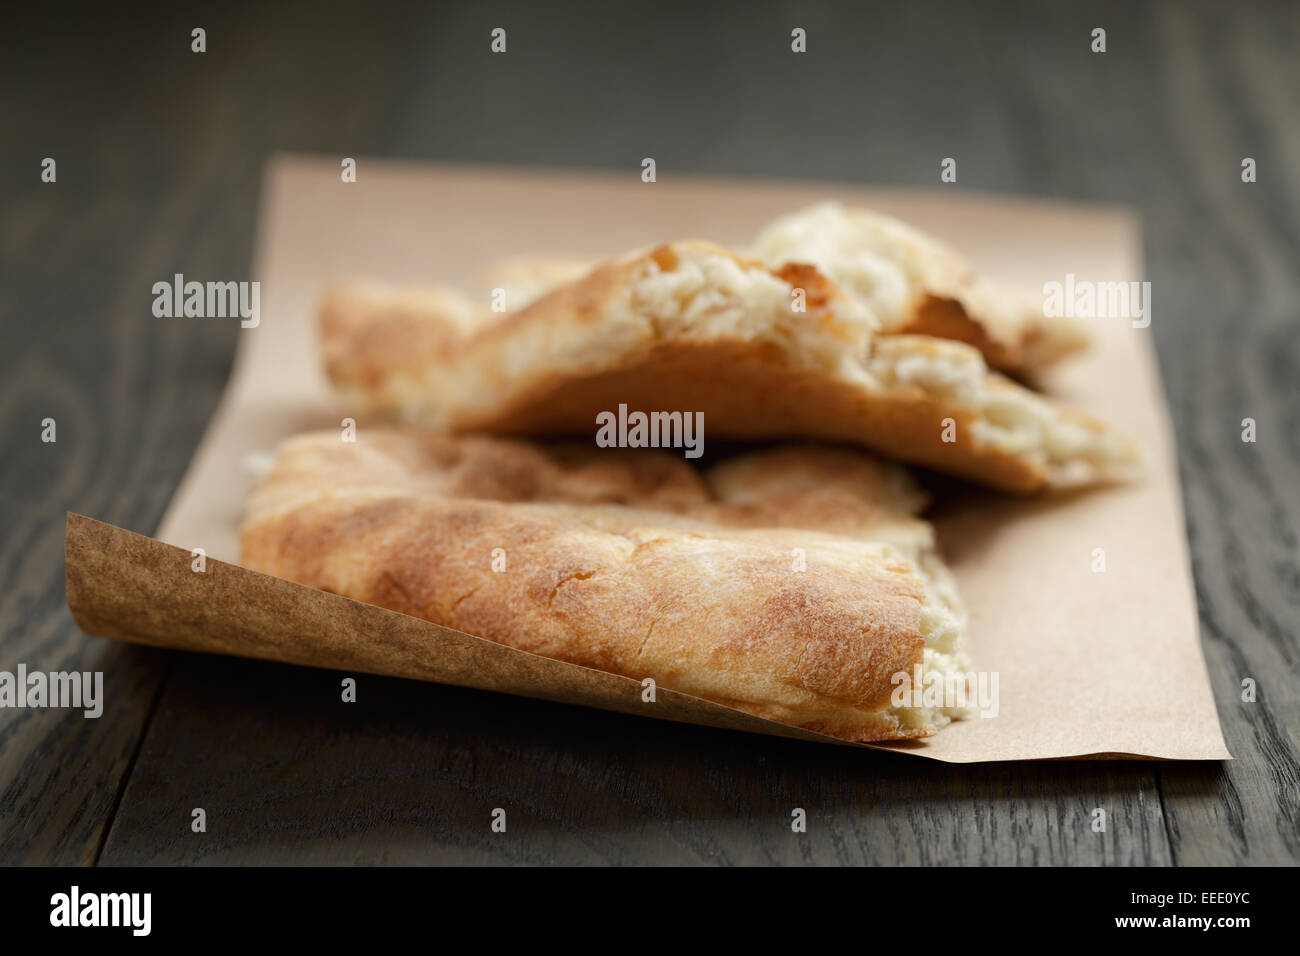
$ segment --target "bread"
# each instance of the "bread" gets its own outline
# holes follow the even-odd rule
[[[1041,304],[1010,287],[979,275],[968,261],[943,242],[891,217],[861,209],[847,209],[838,203],[826,202],[775,220],[760,232],[751,253],[773,268],[792,262],[811,263],[878,319],[882,333],[927,335],[965,342],[979,349],[991,367],[1018,373],[1033,372],[1087,346],[1087,329],[1075,318],[1046,316]]]
[[[388,382],[422,374],[427,367],[447,359],[470,335],[501,316],[456,290],[438,287],[403,289],[372,283],[349,283],[327,290],[318,307],[318,322],[323,363],[333,385],[376,411],[391,415],[400,409],[390,401]]]
[[[794,261],[812,264],[875,316],[880,333],[926,335],[965,342],[980,349],[990,367],[1018,374],[1030,374],[1086,347],[1090,339],[1084,323],[1071,317],[1045,315],[1042,304],[1015,288],[980,274],[951,246],[899,220],[864,209],[849,209],[836,202],[824,202],[779,218],[766,225],[746,253],[774,268]],[[507,289],[511,311],[522,308],[558,286],[579,279],[597,264],[576,258],[533,255],[497,261],[489,271],[492,286]]]
[[[496,260],[491,263],[485,273],[484,280],[488,290],[503,289],[507,311],[518,311],[560,286],[582,278],[599,263],[582,258],[541,255],[525,255]]]
[[[351,282],[328,288],[318,305],[318,325],[325,371],[335,387],[372,411],[391,416],[400,411],[400,393],[388,384],[419,374],[431,364],[445,359],[472,334],[505,318],[505,312],[491,309],[492,293],[477,299],[447,286],[397,287],[371,282]],[[502,289],[507,309],[515,311],[561,284],[578,279],[590,269],[591,263],[576,259],[524,256],[496,261],[486,275],[490,290]]]
[[[617,259],[426,359],[395,364],[387,375],[369,381],[361,396],[380,409],[398,409],[407,420],[438,429],[528,435],[594,435],[597,413],[618,409],[700,412],[712,438],[816,438],[861,445],[893,458],[946,471],[992,486],[1018,492],[1112,480],[1132,473],[1137,450],[1122,434],[989,371],[977,348],[929,336],[879,335],[873,314],[811,266],[794,263],[773,270],[707,242],[683,240]],[[346,342],[334,342],[327,351],[347,354]],[[359,376],[334,376],[344,384],[355,384]]]
[[[896,674],[966,672],[970,667],[960,647],[963,614],[936,555],[929,526],[913,514],[925,500],[901,471],[853,451],[804,447],[754,453],[699,474],[672,453],[541,446],[487,437],[455,437],[403,430],[370,430],[347,444],[334,432],[298,436],[283,444],[269,475],[250,500],[241,535],[242,561],[247,567],[413,615],[514,647],[694,694],[759,716],[856,741],[916,738],[932,734],[961,712],[953,707],[892,707]],[[493,570],[494,551],[506,566]]]
[[[1088,345],[1087,329],[1076,318],[1046,316],[1041,306],[1016,289],[978,274],[964,258],[944,243],[900,221],[881,214],[827,202],[774,220],[761,231],[748,254],[776,269],[794,261],[814,265],[871,318],[872,329],[881,334],[923,335],[963,342],[979,349],[990,367],[1020,375],[1031,374]],[[447,344],[502,320],[507,312],[520,311],[556,289],[586,277],[599,263],[573,256],[527,255],[496,260],[485,272],[487,290],[504,292],[504,311],[492,312],[487,294],[479,301],[449,288],[389,289],[376,285],[343,286],[331,291],[321,307],[322,330],[331,376],[342,388],[360,388],[371,399],[383,403],[388,395],[374,380],[386,367],[394,371],[419,362],[431,343]]]

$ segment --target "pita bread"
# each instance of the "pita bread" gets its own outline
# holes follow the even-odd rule
[[[751,254],[773,268],[793,261],[813,264],[843,291],[875,315],[883,333],[933,336],[965,342],[979,349],[991,367],[1018,373],[1029,373],[1088,346],[1087,328],[1075,318],[1045,316],[1042,305],[1012,288],[979,275],[965,258],[941,241],[891,217],[861,209],[849,209],[829,201],[772,221],[757,237]]]
[[[946,243],[890,216],[862,209],[848,209],[836,202],[825,202],[779,218],[766,226],[746,253],[774,268],[793,262],[810,263],[875,316],[881,334],[915,334],[958,340],[979,348],[991,368],[1027,375],[1087,347],[1090,338],[1084,323],[1074,318],[1045,316],[1042,305],[1011,286],[980,275],[968,261]],[[508,289],[511,310],[522,308],[556,287],[583,277],[597,263],[570,257],[526,256],[499,261],[491,268],[492,286]]]
[[[516,648],[659,684],[775,720],[856,741],[927,737],[962,712],[952,707],[892,707],[895,674],[967,672],[970,667],[959,645],[964,622],[957,598],[934,550],[931,528],[914,513],[925,501],[903,472],[853,451],[804,447],[758,452],[716,467],[703,476],[667,452],[554,448],[485,437],[455,437],[403,430],[374,430],[347,444],[334,432],[297,436],[284,444],[268,477],[250,499],[241,537],[242,563],[251,568],[419,617]],[[506,564],[493,570],[494,551]]]
[[[326,373],[335,387],[372,411],[391,416],[400,411],[402,396],[386,386],[389,381],[421,374],[431,363],[442,361],[474,333],[504,319],[506,313],[491,310],[492,292],[502,289],[507,307],[516,311],[560,285],[581,278],[593,264],[579,259],[524,256],[494,262],[487,275],[489,293],[478,300],[454,288],[436,286],[400,288],[369,282],[345,283],[327,290],[318,307],[320,340]]]
[[[386,383],[418,374],[432,365],[445,360],[475,332],[501,317],[482,304],[453,289],[435,287],[402,289],[371,283],[350,283],[330,289],[319,303],[318,318],[322,356],[327,375],[335,387],[355,397],[357,401],[378,412],[394,415],[399,409]]]
[[[487,268],[484,279],[489,290],[503,289],[508,311],[518,311],[562,285],[581,279],[599,264],[595,261],[574,257],[526,255],[496,260]]]
[[[992,368],[1027,375],[1088,346],[1087,326],[1075,318],[1045,316],[1041,305],[1019,290],[977,273],[968,261],[947,244],[899,220],[867,210],[847,208],[828,201],[771,221],[746,253],[774,268],[793,262],[811,263],[874,317],[876,330],[882,334],[924,335],[964,342],[979,349]],[[388,295],[394,300],[389,310],[404,312],[407,321],[464,330],[468,314],[475,329],[504,318],[456,291],[443,288],[401,291],[372,286],[336,289],[333,313],[337,320],[348,301],[370,311]],[[507,311],[519,311],[563,285],[582,279],[600,263],[574,256],[524,255],[494,261],[485,272],[487,289],[504,291]]]
[[[861,445],[893,458],[946,471],[995,487],[1021,492],[1126,478],[1138,458],[1135,448],[1122,434],[989,371],[980,352],[967,344],[927,336],[877,335],[874,315],[807,264],[788,264],[774,271],[705,241],[681,241],[615,260],[430,357],[402,362],[354,391],[376,408],[398,410],[406,419],[435,429],[529,435],[594,435],[597,415],[625,405],[632,410],[700,412],[710,436],[742,439],[815,438]],[[347,354],[346,340],[327,344],[327,354]],[[335,379],[354,387],[361,375]]]

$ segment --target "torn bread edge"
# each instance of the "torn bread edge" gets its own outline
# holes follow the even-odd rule
[[[794,262],[813,265],[872,315],[881,334],[926,335],[960,341],[979,349],[990,367],[1019,375],[1030,375],[1088,347],[1091,338],[1085,324],[1074,317],[1047,315],[1042,304],[1012,285],[984,275],[949,244],[898,219],[866,209],[825,201],[774,219],[763,227],[750,245],[737,250],[775,269]],[[579,280],[599,264],[595,261],[555,255],[524,255],[495,261],[486,271],[489,288],[502,293],[510,310],[520,310],[563,284]]]
[[[407,354],[379,370],[360,359],[348,364],[348,334],[322,318],[327,354],[344,357],[328,366],[334,384],[366,407],[435,428],[531,433],[587,430],[592,414],[607,406],[610,395],[592,396],[598,407],[581,408],[583,383],[615,375],[627,383],[649,355],[685,355],[706,348],[727,348],[764,366],[762,385],[778,392],[784,377],[799,396],[813,392],[831,413],[801,417],[787,404],[788,421],[771,431],[722,407],[704,408],[711,434],[722,437],[811,437],[858,443],[884,455],[954,473],[1001,489],[1022,492],[1128,479],[1138,472],[1139,450],[1124,434],[989,370],[978,348],[931,336],[877,334],[877,317],[810,265],[790,264],[774,270],[703,240],[672,242],[607,264],[512,315],[459,335],[438,350]],[[386,318],[371,325],[371,340],[400,335],[401,324]],[[562,394],[570,408],[548,417],[544,406]],[[681,406],[680,396],[664,391],[662,404]],[[718,375],[743,375],[739,368],[725,367]]]
[[[814,265],[852,299],[875,315],[884,334],[927,335],[961,341],[979,349],[990,366],[1018,374],[1033,373],[1087,347],[1091,338],[1084,323],[1072,317],[1046,315],[1042,305],[1009,284],[984,276],[964,257],[941,240],[894,218],[862,208],[848,208],[837,202],[823,202],[773,220],[761,230],[748,252],[773,269],[793,261]]]

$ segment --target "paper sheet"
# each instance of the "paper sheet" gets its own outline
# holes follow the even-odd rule
[[[684,721],[818,740],[831,740],[662,689],[656,704],[642,704],[638,682],[544,659],[411,618],[236,568],[241,507],[252,480],[246,461],[296,431],[337,426],[345,414],[371,424],[331,395],[321,372],[314,327],[314,305],[324,286],[349,277],[478,287],[481,272],[492,259],[532,252],[600,257],[669,239],[695,237],[741,245],[774,216],[829,197],[894,214],[955,244],[982,268],[1041,296],[1044,282],[1141,280],[1137,224],[1124,210],[944,192],[916,193],[839,186],[669,177],[650,185],[630,173],[566,173],[429,166],[362,159],[355,184],[341,181],[337,159],[284,158],[267,167],[254,278],[261,282],[261,324],[241,331],[235,368],[223,401],[153,541],[86,519],[69,517],[69,603],[86,631],[145,642],[455,683]],[[1227,759],[1200,645],[1173,444],[1149,330],[1116,318],[1093,320],[1094,350],[1044,378],[1047,392],[1126,429],[1146,450],[1146,476],[1132,486],[1028,500],[975,490],[946,490],[930,515],[972,615],[967,644],[978,669],[999,674],[998,716],[957,722],[926,741],[882,746],[953,763],[1121,754],[1173,759]],[[194,547],[216,560],[202,576],[189,569]],[[177,318],[158,321],[239,321],[219,318]],[[1104,550],[1105,572],[1096,572],[1098,549]]]

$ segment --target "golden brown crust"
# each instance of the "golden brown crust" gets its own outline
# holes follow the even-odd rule
[[[801,218],[807,217],[805,228],[813,234],[804,241],[766,243],[760,238],[757,251],[779,275],[802,264],[797,255],[812,252],[809,262],[830,269],[831,276],[864,245],[911,277],[914,289],[897,312],[884,308],[881,334],[927,335],[966,343],[980,350],[991,367],[1024,377],[1087,347],[1090,338],[1082,323],[1066,317],[1048,317],[1039,304],[1013,288],[980,275],[964,257],[942,241],[898,221],[866,210],[846,210],[828,203],[776,221],[793,223],[797,237]],[[597,263],[580,259],[533,255],[498,261],[489,271],[495,285],[510,289],[511,309],[523,308],[560,286],[583,278]],[[833,232],[846,229],[848,236],[828,237],[822,227],[829,215]],[[872,298],[868,304],[879,308],[881,302]],[[772,255],[762,256],[766,245]]]
[[[490,290],[502,289],[505,293],[505,300],[509,311],[517,311],[558,287],[582,278],[596,265],[596,261],[575,257],[524,255],[493,261],[485,271],[485,284]]]
[[[320,344],[326,373],[334,385],[366,396],[369,405],[379,412],[392,413],[400,410],[401,382],[417,379],[429,365],[443,360],[473,332],[500,317],[451,288],[399,289],[367,283],[350,283],[327,290],[318,307]]]
[[[902,334],[929,336],[963,342],[980,350],[990,365],[995,368],[1018,370],[1024,365],[1017,355],[1018,350],[990,336],[985,326],[967,313],[961,302],[955,299],[927,294],[922,296],[908,318],[893,331]]]
[[[380,409],[400,408],[410,420],[442,429],[528,435],[593,435],[597,414],[626,405],[632,410],[702,412],[709,436],[729,438],[815,438],[854,443],[898,459],[946,471],[998,488],[1020,492],[1128,477],[1137,461],[1136,450],[1127,439],[1098,422],[1061,407],[988,370],[979,351],[962,343],[924,336],[877,335],[872,315],[812,266],[791,262],[774,271],[707,242],[675,242],[613,261],[428,359],[418,375],[403,369],[382,384]]]
[[[457,430],[521,436],[562,436],[594,431],[594,413],[625,403],[631,409],[685,409],[702,412],[709,437],[746,440],[812,438],[858,444],[897,459],[953,473],[996,488],[1018,492],[1039,491],[1050,482],[1046,469],[1024,458],[978,447],[973,440],[973,412],[930,399],[919,390],[894,395],[865,393],[853,384],[830,380],[816,371],[788,364],[776,348],[755,350],[747,345],[664,345],[619,366],[584,377],[557,376],[537,382],[529,391],[485,415],[456,419]],[[943,442],[943,419],[955,421],[954,442]]]
[[[663,452],[611,456],[590,448],[545,449],[519,442],[379,430],[346,444],[332,431],[287,441],[269,477],[251,498],[240,541],[245,566],[419,617],[532,652],[657,683],[762,716],[854,740],[900,739],[931,734],[935,726],[905,722],[890,710],[891,677],[920,663],[924,641],[919,620],[926,585],[903,553],[880,542],[897,533],[901,548],[920,547],[915,525],[927,526],[896,505],[916,506],[921,498],[896,471],[851,452],[815,449],[754,455],[718,477],[713,493],[688,465]],[[840,497],[811,505],[804,516],[811,528],[774,527],[818,473]],[[747,475],[770,491],[762,496],[737,488]],[[881,489],[880,496],[852,487],[855,474]],[[794,548],[804,549],[806,571],[791,568]],[[494,552],[505,559],[505,570],[493,570]]]
[[[979,275],[965,260],[937,241],[927,237],[925,264],[921,272],[922,287],[904,311],[886,330],[889,334],[922,335],[964,342],[980,350],[990,367],[1021,376],[1030,375],[1088,347],[1091,339],[1082,323],[1070,317],[1048,317],[1040,304],[1006,285]]]

